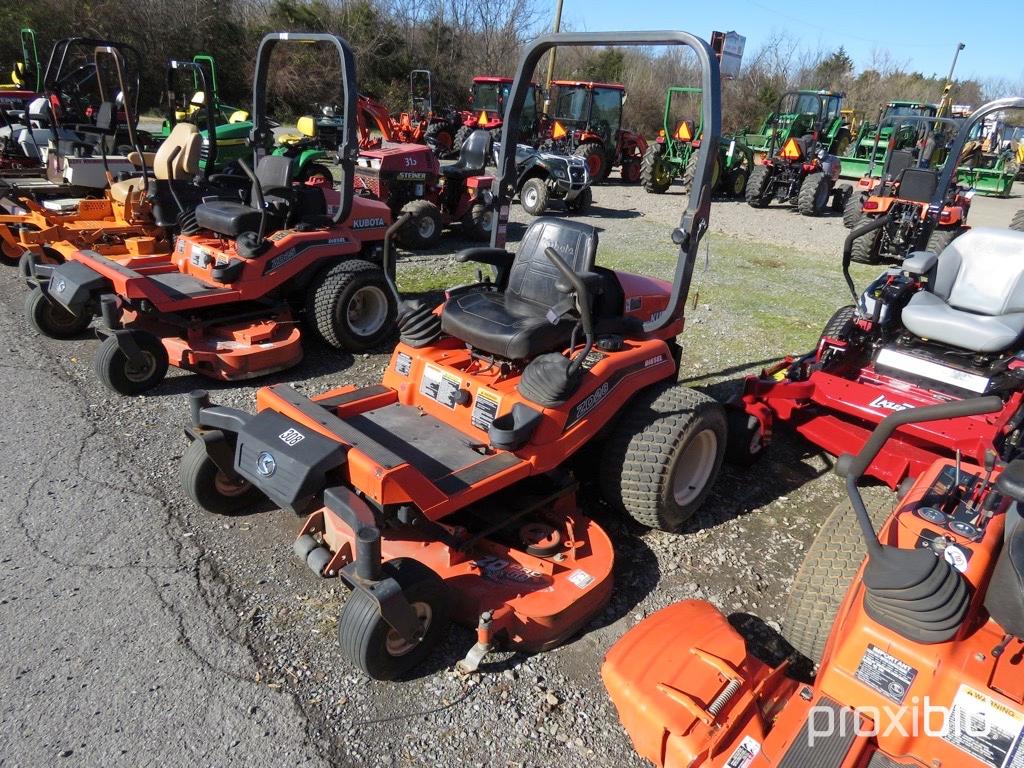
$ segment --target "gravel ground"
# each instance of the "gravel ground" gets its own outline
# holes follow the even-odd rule
[[[178,487],[177,464],[185,444],[180,430],[187,420],[185,394],[195,387],[208,387],[218,403],[251,409],[256,387],[285,380],[311,394],[342,383],[367,384],[378,380],[389,350],[353,357],[310,343],[301,367],[249,385],[221,386],[175,369],[162,386],[145,398],[114,398],[99,387],[91,368],[94,339],[70,342],[33,341],[33,356],[85,399],[94,432],[116,447],[97,470],[131,484],[133,491],[162,502],[157,511],[123,505],[117,512],[130,534],[145,539],[147,526],[171,531],[189,543],[183,551],[204,595],[203,619],[209,633],[250,659],[228,684],[260,687],[296,705],[306,734],[295,734],[311,756],[341,766],[365,765],[385,754],[394,766],[480,765],[497,766],[640,766],[600,682],[598,669],[605,650],[627,629],[652,611],[686,597],[712,600],[758,643],[774,643],[789,583],[821,520],[843,497],[842,483],[829,472],[831,460],[783,431],[765,461],[746,471],[726,467],[701,513],[680,536],[644,531],[607,510],[584,478],[582,508],[608,530],[616,546],[615,591],[609,605],[574,641],[544,655],[494,654],[480,676],[463,679],[450,670],[473,642],[472,632],[456,627],[412,680],[381,684],[364,679],[337,650],[334,638],[338,613],[345,597],[337,582],[318,580],[291,556],[290,546],[300,521],[287,513],[264,508],[232,519],[214,518],[190,506]],[[707,250],[708,266],[698,266],[685,335],[682,379],[723,399],[734,391],[743,375],[787,353],[810,349],[831,313],[848,299],[837,268],[844,230],[838,216],[811,220],[784,209],[754,210],[739,202],[715,202]],[[613,183],[595,190],[595,207],[587,220],[602,228],[598,263],[668,276],[675,254],[669,238],[685,200],[679,193],[656,196]],[[460,243],[454,236],[432,255],[407,256],[400,266],[399,283],[428,293],[467,276],[448,254]],[[23,289],[10,273],[0,286],[0,298],[11,318],[21,311]],[[976,202],[996,219],[1020,206],[1020,199]],[[35,430],[60,430],[60,408],[41,410]],[[13,630],[8,651],[19,657],[31,635]],[[516,205],[511,238],[519,237],[527,218]],[[853,273],[861,285],[876,270],[859,268]],[[179,760],[164,754],[164,765],[192,762],[184,751]],[[119,651],[99,645],[101,664]],[[115,685],[107,692],[114,701],[128,694]],[[104,764],[141,764],[115,755]],[[268,750],[263,763],[276,764],[280,756]],[[209,603],[216,603],[217,621],[208,620]],[[21,576],[15,568],[4,576],[15,584]],[[884,502],[888,492],[875,488],[870,494]],[[247,732],[241,731],[242,748],[252,747]],[[165,683],[166,696],[175,696],[174,684]],[[6,707],[0,718],[6,729],[10,716]]]

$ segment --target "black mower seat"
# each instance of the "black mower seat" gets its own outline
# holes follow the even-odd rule
[[[485,130],[479,129],[473,131],[463,144],[460,152],[459,159],[453,164],[442,167],[441,172],[447,178],[461,180],[482,174],[486,168],[488,150],[491,140],[489,132]]]
[[[546,247],[554,247],[573,270],[579,273],[592,272],[599,234],[592,226],[576,222],[542,217],[533,222],[524,236],[509,272],[507,282],[500,291],[478,291],[455,295],[446,303],[441,316],[441,331],[465,342],[475,349],[512,360],[524,360],[549,352],[563,350],[568,344],[575,323],[571,318],[552,325],[546,312],[565,298],[556,287],[561,275],[544,254]]]
[[[939,254],[936,270],[927,290],[916,292],[902,312],[903,325],[915,336],[980,354],[1003,351],[1015,344],[1024,333],[1024,233],[998,228],[974,228],[957,238]]]
[[[214,200],[198,205],[195,210],[196,223],[199,227],[235,239],[243,232],[254,232],[259,230],[261,213],[257,207],[230,200]],[[289,157],[267,155],[260,159],[255,174],[262,190],[265,204],[270,212],[286,211],[290,202],[292,174],[292,162]],[[250,195],[250,203],[255,204],[257,199],[255,185]]]

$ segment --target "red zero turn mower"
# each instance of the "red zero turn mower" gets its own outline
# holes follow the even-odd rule
[[[799,433],[834,455],[858,449],[884,416],[895,411],[995,394],[1004,402],[1003,410],[953,422],[940,421],[902,426],[866,470],[868,474],[896,488],[905,477],[919,475],[937,458],[961,454],[980,464],[990,448],[1006,461],[1020,454],[1024,410],[1021,406],[1024,395],[1024,234],[1005,229],[975,228],[956,238],[939,253],[915,251],[897,268],[888,269],[858,297],[849,270],[853,241],[889,223],[884,217],[857,226],[846,239],[842,269],[857,306],[842,307],[826,325],[816,349],[798,358],[789,357],[746,381],[743,395],[732,403],[729,458],[739,463],[751,463],[763,452],[777,420],[789,421]],[[974,122],[996,112],[1024,108],[1024,98],[1006,98],[983,105],[959,130],[948,157],[957,158]],[[955,162],[946,162],[929,208],[928,225],[919,231],[917,248],[924,246],[938,221]]]
[[[139,394],[161,382],[169,363],[217,379],[240,380],[295,366],[303,357],[297,321],[300,314],[325,342],[340,349],[363,350],[379,344],[392,331],[396,305],[380,266],[381,246],[391,213],[383,203],[353,196],[354,159],[358,151],[354,120],[346,120],[344,140],[339,144],[337,161],[341,168],[340,193],[324,186],[295,183],[289,158],[259,155],[255,173],[242,164],[252,183],[249,203],[214,199],[195,207],[196,235],[179,236],[173,254],[133,260],[131,268],[91,251],[78,251],[38,281],[55,310],[70,318],[59,326],[67,337],[83,331],[97,314],[106,326],[98,333],[105,338],[96,358],[96,372],[108,387],[123,394]],[[267,73],[272,49],[279,42],[320,42],[335,46],[341,61],[342,99],[347,115],[354,114],[355,88],[354,60],[345,42],[331,35],[299,35],[281,33],[266,36],[260,46],[254,88],[252,145],[262,148],[269,128],[265,113]]]
[[[679,249],[674,283],[597,267],[598,232],[583,224],[540,217],[531,224],[514,255],[499,247],[516,181],[515,142],[503,140],[493,207],[498,219],[491,246],[464,250],[458,258],[494,267],[495,279],[450,291],[441,307],[402,301],[399,316],[401,337],[379,386],[338,388],[310,399],[283,385],[264,388],[257,395],[257,415],[211,404],[206,392],[192,393],[191,442],[180,469],[186,491],[198,505],[212,512],[233,512],[265,496],[281,507],[309,515],[294,546],[297,554],[318,576],[339,577],[352,591],[339,621],[339,639],[344,652],[374,678],[395,678],[416,665],[444,633],[449,618],[478,629],[478,641],[461,666],[472,671],[495,643],[535,652],[564,642],[602,609],[611,592],[613,553],[608,536],[581,512],[569,458],[599,436],[603,443],[602,488],[611,504],[649,526],[676,528],[698,508],[720,469],[726,431],[724,411],[714,400],[677,384],[684,307],[698,246],[710,213],[710,180],[720,122],[718,65],[706,43],[682,31],[547,35],[532,43],[521,61],[504,126],[506,134],[518,124],[532,73],[542,55],[555,46],[678,44],[691,47],[703,71],[705,142],[688,208],[671,236]],[[404,215],[389,229],[384,262],[391,264],[391,237],[407,223]]]
[[[856,482],[897,426],[974,418],[1003,407],[999,397],[985,396],[887,416],[857,456],[843,455],[836,468],[845,477],[849,498],[826,519],[796,578],[782,624],[786,639],[818,668],[812,685],[798,681],[792,663],[797,655],[769,665],[750,649],[730,621],[710,603],[692,600],[669,606],[641,622],[610,649],[601,675],[637,752],[661,768],[909,768],[914,767],[1007,768],[1019,765],[1024,747],[1024,579],[1024,460],[1002,465],[991,453],[984,466],[940,458],[923,473],[891,512],[868,510]]]

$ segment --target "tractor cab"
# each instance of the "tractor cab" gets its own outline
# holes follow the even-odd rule
[[[916,118],[935,118],[939,110],[937,104],[908,101],[891,101],[882,110],[876,124],[864,123],[855,140],[842,159],[842,178],[860,179],[866,176],[878,177],[881,166],[890,150],[903,150],[911,148],[917,139],[921,124]]]
[[[793,148],[786,146],[791,140],[797,142],[805,154],[811,147],[812,143],[821,143],[828,146],[832,127],[842,121],[841,111],[842,95],[825,92],[796,91],[785,94],[780,101],[775,115],[773,136],[779,153],[786,159],[797,159],[790,157]]]
[[[554,81],[550,84],[556,95],[552,100],[553,138],[557,140],[561,131],[572,135],[578,132],[596,134],[605,144],[614,143],[622,122],[622,113],[625,100],[625,87],[620,84],[606,84],[589,82]]]
[[[478,127],[488,127],[485,123],[501,120],[506,111],[507,101],[513,82],[511,78],[495,76],[477,76],[473,81],[469,102],[472,111],[478,115]],[[539,113],[539,92],[535,84],[531,83],[522,114],[521,123],[525,125],[533,125]]]

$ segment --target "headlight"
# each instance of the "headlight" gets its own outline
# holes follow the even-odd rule
[[[560,166],[555,166],[552,168],[552,172],[555,178],[564,180],[568,178],[568,174],[566,169]]]

